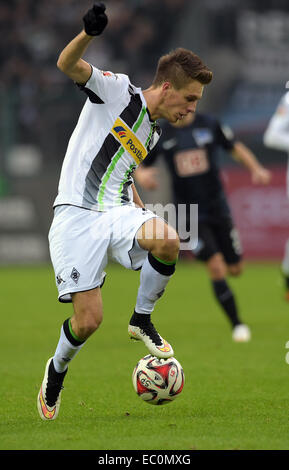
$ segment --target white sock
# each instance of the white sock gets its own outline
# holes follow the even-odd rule
[[[163,294],[169,280],[175,269],[175,264],[166,264],[155,258],[150,252],[143,264],[140,275],[140,285],[138,291],[135,309],[136,313],[149,314],[153,311],[156,302]]]
[[[61,328],[60,338],[54,355],[53,357],[53,361],[56,372],[60,373],[65,371],[67,368],[69,363],[81,349],[85,342],[78,341],[74,338],[69,330],[69,319],[64,322]]]

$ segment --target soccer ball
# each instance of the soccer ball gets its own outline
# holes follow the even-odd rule
[[[161,405],[169,403],[175,399],[182,391],[184,383],[184,374],[181,364],[173,357],[166,359],[160,359],[148,354],[140,360],[135,367],[132,376],[133,385],[136,392],[145,402],[155,405]]]

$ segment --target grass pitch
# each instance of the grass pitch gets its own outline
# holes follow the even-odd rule
[[[148,353],[142,343],[129,341],[127,330],[127,324],[134,307],[140,273],[128,271],[118,265],[108,265],[107,280],[102,290],[104,303],[104,322],[70,365],[62,395],[62,403],[58,419],[52,422],[43,422],[37,414],[36,400],[47,359],[54,353],[62,323],[72,312],[70,304],[58,304],[52,268],[48,266],[38,267],[0,268],[1,341],[0,450],[43,450],[62,449],[126,450],[259,449],[289,449],[289,403],[288,399],[289,367],[285,360],[289,338],[289,304],[283,300],[283,289],[278,263],[247,264],[243,277],[230,280],[244,320],[252,329],[252,341],[247,344],[232,343],[230,325],[214,300],[204,266],[195,262],[179,262],[176,272],[170,282],[163,298],[158,303],[152,317],[157,329],[173,345],[176,357],[185,369],[185,385],[182,393],[173,403],[158,407],[144,403],[134,392],[131,379],[132,370],[139,359]]]

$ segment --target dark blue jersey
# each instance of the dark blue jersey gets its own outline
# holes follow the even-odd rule
[[[183,128],[176,128],[168,123],[162,125],[162,135],[157,146],[153,151],[144,161],[144,166],[151,166],[159,155],[163,155],[172,178],[174,200],[175,204],[198,204],[199,220],[217,219],[230,216],[230,211],[223,188],[219,171],[219,152],[220,148],[230,152],[234,146],[234,138],[225,134],[219,122],[211,116],[197,113],[192,124]]]

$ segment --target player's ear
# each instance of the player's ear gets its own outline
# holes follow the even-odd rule
[[[162,86],[162,90],[165,91],[166,91],[172,88],[172,84],[168,81],[164,82],[163,82]]]
[[[173,88],[171,83],[168,81],[165,82],[164,81],[161,87],[161,92],[163,97],[165,97],[169,91]]]

